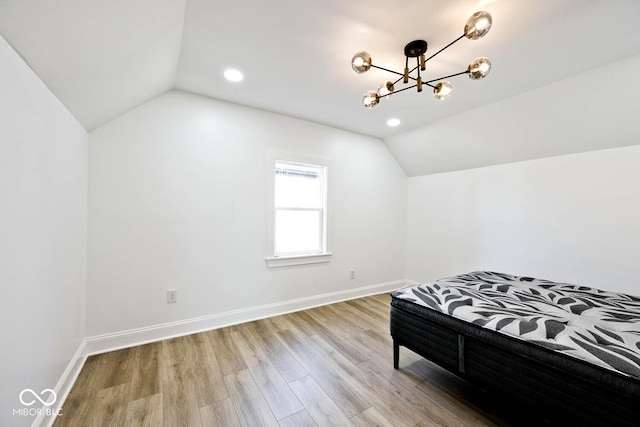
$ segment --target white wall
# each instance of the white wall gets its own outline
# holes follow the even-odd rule
[[[408,215],[407,277],[420,282],[477,270],[491,270],[569,282],[640,295],[640,167],[640,145],[482,168],[409,178]]]
[[[406,176],[380,140],[245,107],[174,91],[157,98],[96,130],[90,134],[89,223],[88,337],[280,302],[385,282],[404,279],[404,263],[406,208]],[[331,180],[333,258],[329,264],[268,270],[266,266],[266,159],[271,149],[327,158],[332,161]],[[166,305],[166,290],[178,289],[178,304]],[[356,269],[357,280],[349,280],[349,269]]]
[[[0,426],[30,425],[35,417],[12,416],[12,410],[24,408],[17,398],[23,389],[30,388],[38,392],[46,388],[54,389],[85,337],[85,304],[87,169],[87,133],[4,40],[0,37],[0,170],[0,284],[2,291],[0,308]]]

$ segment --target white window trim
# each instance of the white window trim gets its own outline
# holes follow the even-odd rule
[[[331,192],[333,177],[331,165],[331,161],[325,158],[321,158],[301,155],[295,153],[279,152],[272,151],[268,153],[267,157],[266,176],[266,193],[267,233],[267,242],[265,261],[268,268],[273,268],[328,263],[333,255],[331,251],[332,213],[332,203]],[[325,251],[320,253],[299,254],[283,256],[274,256],[275,228],[275,164],[278,160],[283,161],[317,165],[326,167],[327,172],[326,191],[326,238]]]
[[[331,260],[332,253],[328,252],[317,254],[308,254],[292,256],[266,257],[265,260],[269,268],[280,267],[284,267],[300,265],[327,263]]]

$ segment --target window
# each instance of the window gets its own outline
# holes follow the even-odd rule
[[[267,258],[267,262],[270,267],[278,266],[324,262],[328,262],[327,239],[327,166],[314,164],[279,160],[275,160],[274,167],[275,174],[271,177],[273,181],[272,228],[272,243],[273,257]],[[295,261],[282,263],[283,259]]]
[[[281,161],[277,161],[275,165],[275,180],[274,195],[275,215],[274,256],[290,256],[310,254],[319,254],[325,252],[326,220],[325,210],[326,198],[325,190],[326,186],[326,168],[321,166]]]

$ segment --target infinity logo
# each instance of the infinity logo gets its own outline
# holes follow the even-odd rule
[[[31,389],[27,388],[22,391],[19,396],[19,399],[22,404],[26,406],[32,406],[36,401],[36,399],[46,406],[50,406],[54,404],[57,400],[57,396],[55,392],[51,389],[45,389],[41,391],[40,395],[39,395]],[[27,392],[32,394],[35,399],[28,401],[24,401],[24,396]],[[48,402],[39,396],[43,396],[48,393],[50,397],[53,396],[53,400],[50,402]]]

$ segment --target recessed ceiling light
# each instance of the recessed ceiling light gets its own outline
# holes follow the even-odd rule
[[[224,73],[225,78],[230,81],[234,82],[238,82],[243,80],[243,74],[239,71],[235,69],[226,69]]]
[[[400,125],[400,120],[396,118],[392,118],[387,121],[387,125],[390,127],[396,127]]]

